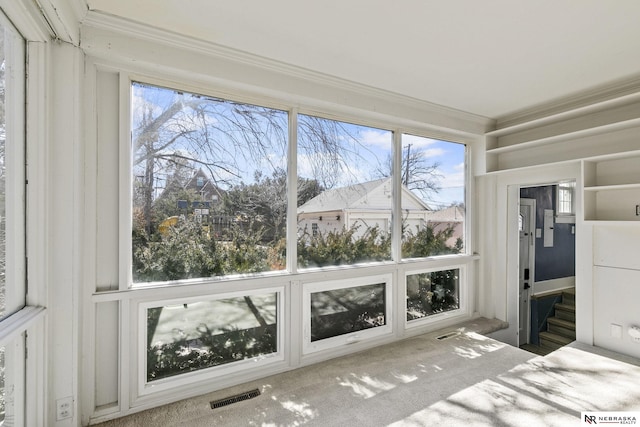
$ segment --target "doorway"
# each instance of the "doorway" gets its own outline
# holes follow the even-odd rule
[[[519,275],[518,292],[519,310],[518,345],[528,344],[530,337],[530,307],[529,296],[531,285],[534,281],[535,251],[535,229],[536,199],[520,198],[518,226],[519,228]]]
[[[518,209],[518,252],[517,256],[518,270],[517,293],[513,284],[513,299],[517,313],[513,321],[518,321],[517,334],[518,347],[540,354],[544,351],[549,352],[575,339],[575,245],[575,180],[535,186],[521,186],[517,197]],[[570,299],[572,304],[564,303]]]

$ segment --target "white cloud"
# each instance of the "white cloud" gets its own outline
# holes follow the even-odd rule
[[[380,130],[374,129],[369,129],[360,133],[360,139],[365,145],[372,146],[376,146],[386,150],[390,150],[392,145],[392,136],[391,132],[387,131]]]
[[[410,144],[415,148],[425,148],[438,143],[439,141],[434,139],[405,134],[403,134],[402,137],[403,147]]]
[[[460,188],[464,187],[465,180],[464,177],[464,172],[458,172],[456,173],[443,174],[443,179],[442,177],[441,184],[442,188]]]
[[[428,149],[421,151],[423,157],[427,158],[431,158],[443,156],[446,152],[446,151],[440,148],[430,148],[432,149]]]

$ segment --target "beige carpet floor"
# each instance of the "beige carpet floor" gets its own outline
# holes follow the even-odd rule
[[[321,363],[103,423],[101,427],[182,426],[491,426],[580,426],[580,411],[640,411],[640,361],[577,343],[572,344],[543,357],[493,340],[481,334],[490,331],[493,324],[484,318],[473,322]],[[217,409],[211,409],[209,402],[256,388],[262,392],[260,396]],[[446,339],[437,338],[452,331],[457,333]]]

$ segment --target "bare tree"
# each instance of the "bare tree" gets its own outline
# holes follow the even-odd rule
[[[424,199],[430,199],[432,195],[437,193],[441,190],[440,181],[443,177],[440,171],[440,162],[430,162],[423,151],[416,150],[412,150],[412,145],[408,144],[403,152],[401,164],[401,183],[410,190],[419,193]],[[378,177],[388,177],[392,176],[393,164],[392,156],[389,156],[384,166],[377,170]]]
[[[160,175],[169,176],[176,167],[205,168],[214,182],[223,183],[243,175],[242,167],[257,160],[269,161],[274,150],[284,157],[287,132],[286,113],[266,108],[240,104],[158,88],[155,99],[149,99],[148,92],[137,98],[138,104],[134,106],[133,153],[133,172],[136,178],[134,201],[142,211],[145,231],[152,234],[153,204]],[[134,85],[134,89],[145,90],[148,86]]]
[[[134,206],[141,211],[147,235],[153,233],[153,206],[160,180],[172,175],[174,168],[189,165],[194,169],[201,168],[207,171],[213,182],[230,188],[244,176],[268,176],[285,167],[288,136],[288,114],[283,111],[186,93],[134,83],[133,172],[136,178],[134,198]],[[332,188],[353,173],[350,166],[363,163],[364,157],[372,152],[353,132],[353,128],[341,122],[300,114],[298,122],[298,153],[304,155],[313,177],[322,189]]]

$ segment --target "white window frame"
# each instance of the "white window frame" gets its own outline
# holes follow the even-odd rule
[[[432,267],[424,269],[411,270],[405,272],[402,286],[404,293],[403,306],[404,308],[403,313],[404,325],[406,329],[410,329],[423,327],[449,319],[459,317],[464,317],[469,315],[468,311],[469,303],[468,299],[469,295],[467,283],[467,264],[452,264],[439,267]],[[454,269],[459,269],[458,290],[459,307],[456,309],[423,317],[419,319],[408,320],[406,315],[407,309],[406,305],[407,291],[407,280],[408,276]]]
[[[25,151],[26,145],[24,104],[26,99],[26,43],[18,34],[11,24],[0,14],[2,26],[11,32],[13,37],[5,39],[6,51],[5,94],[5,117],[6,125],[5,160],[7,171],[5,187],[5,207],[7,219],[13,222],[6,222],[6,259],[5,284],[7,291],[6,307],[5,316],[14,313],[26,305],[26,270],[25,233],[26,225],[25,221],[26,213],[24,198],[26,194],[25,181]]]
[[[364,111],[346,113],[315,104],[293,104],[288,97],[279,98],[241,89],[223,82],[197,79],[175,74],[166,74],[144,66],[104,59],[89,57],[87,69],[109,75],[120,89],[118,95],[102,104],[92,98],[99,110],[118,117],[119,126],[100,138],[107,141],[118,140],[118,167],[108,169],[113,174],[97,179],[96,191],[86,191],[87,202],[91,206],[105,188],[112,188],[117,173],[119,208],[117,212],[119,234],[109,238],[108,243],[118,246],[118,277],[111,280],[113,287],[97,282],[85,313],[90,317],[101,302],[119,302],[117,320],[112,313],[108,320],[119,327],[117,403],[95,407],[91,405],[97,384],[92,376],[83,385],[83,392],[89,396],[82,415],[96,421],[102,421],[145,408],[182,399],[327,359],[429,331],[438,326],[438,319],[431,319],[421,328],[415,325],[409,330],[403,327],[405,318],[402,280],[405,269],[430,268],[434,270],[458,268],[461,263],[474,272],[473,261],[479,257],[471,254],[473,236],[470,232],[473,214],[469,194],[473,194],[472,164],[469,157],[474,150],[474,139],[434,129],[426,124],[422,127],[398,126],[398,121],[381,119]],[[295,259],[295,247],[287,249],[287,270],[249,275],[228,276],[131,285],[131,85],[132,81],[263,106],[289,112],[289,139],[295,142],[297,114],[305,114],[393,131],[394,150],[400,151],[399,138],[403,133],[457,143],[465,145],[465,205],[467,209],[465,224],[465,249],[464,253],[402,260],[398,248],[392,248],[392,260],[388,262],[328,267],[298,271],[290,260]],[[201,301],[207,298],[221,298],[225,295],[245,295],[261,286],[266,288],[280,285],[281,295],[279,302],[279,348],[283,354],[254,370],[255,364],[240,365],[236,362],[154,381],[146,389],[146,339],[142,339],[146,330],[146,317],[141,316],[140,304],[159,305],[164,301]],[[340,283],[339,288],[351,280],[355,286],[370,284],[361,280],[381,276],[389,277],[386,287],[388,332],[382,336],[366,337],[358,344],[329,346],[325,350],[307,351],[303,336],[303,283]],[[95,368],[95,344],[88,338],[83,344],[88,355],[89,375]],[[288,169],[296,171],[296,144],[290,143]],[[288,231],[296,230],[295,204],[289,204]],[[295,195],[296,174],[290,174],[288,195],[291,200]],[[102,241],[99,236],[88,235],[88,247],[100,246]],[[473,308],[471,289],[460,303]],[[96,162],[94,147],[89,147],[88,163]],[[466,274],[459,286],[465,292],[469,286]],[[398,197],[394,202],[394,213],[398,212],[400,201]],[[400,179],[393,179],[396,194]],[[90,255],[88,259],[95,264],[98,259]],[[295,231],[287,239],[295,242]],[[383,327],[371,328],[377,334]],[[90,72],[88,92],[92,90]]]
[[[576,181],[565,181],[557,184],[556,189],[556,223],[575,223],[576,213]],[[562,211],[561,208],[562,204],[561,201],[561,191],[569,191],[571,195],[571,212]]]
[[[393,309],[394,305],[393,294],[393,282],[391,273],[382,275],[370,276],[341,280],[337,280],[307,283],[302,283],[302,298],[303,354],[309,354],[326,350],[333,349],[391,334],[393,330]],[[362,330],[311,342],[311,294],[319,292],[378,284],[385,283],[385,325]]]
[[[138,368],[137,379],[137,388],[138,398],[176,388],[183,387],[220,377],[231,376],[243,371],[263,369],[271,365],[284,361],[285,357],[285,318],[284,314],[285,300],[285,286],[264,288],[252,290],[198,296],[186,298],[177,298],[137,303],[138,322],[137,335]],[[256,295],[273,294],[276,293],[277,326],[277,351],[271,354],[260,356],[180,374],[152,381],[147,381],[147,309],[161,306],[186,304],[235,298]]]
[[[4,316],[0,322],[0,346],[4,346],[15,373],[10,373],[15,379],[14,411],[16,416],[11,421],[16,425],[43,425],[45,418],[45,402],[46,380],[44,376],[44,338],[45,296],[42,279],[44,237],[35,231],[43,228],[43,216],[27,211],[27,205],[41,205],[45,195],[42,190],[36,191],[45,181],[43,170],[44,157],[42,147],[46,127],[42,106],[45,95],[44,79],[45,69],[45,47],[41,44],[34,43],[27,52],[27,41],[0,10],[0,20],[4,28],[10,31],[5,34],[6,51],[5,98],[6,141],[5,146],[5,161],[10,172],[7,176],[5,200],[7,216],[14,222],[7,224],[6,271],[6,287],[11,289]],[[29,277],[35,279],[27,291],[27,248],[31,262],[29,266]],[[25,16],[12,16],[26,28]],[[33,185],[28,189],[26,184],[27,168]],[[28,151],[30,163],[25,168]],[[29,27],[30,31],[37,33],[37,29]],[[24,13],[10,8],[13,13]]]
[[[260,98],[256,99],[246,96],[232,96],[228,93],[220,93],[208,87],[194,86],[183,82],[179,84],[174,81],[168,81],[162,78],[123,70],[119,74],[120,97],[119,110],[120,125],[119,134],[119,163],[121,167],[119,171],[119,185],[120,189],[119,198],[120,205],[119,214],[119,290],[124,291],[134,289],[142,289],[163,286],[177,286],[187,284],[199,284],[211,282],[240,280],[247,275],[241,273],[219,276],[151,282],[142,282],[134,283],[132,267],[132,243],[131,239],[133,204],[132,151],[131,140],[132,130],[131,115],[132,85],[136,83],[154,86],[180,92],[186,92],[232,102],[249,104],[264,108],[278,110],[288,114],[289,137],[291,133],[293,107]],[[280,270],[251,273],[256,277],[267,277],[292,273],[291,267],[288,260],[286,269]],[[292,182],[296,180],[295,173],[293,179],[287,176],[289,188],[296,189]],[[289,140],[288,155],[292,151],[291,147],[296,145]],[[296,170],[292,165],[292,160],[288,159],[289,170]]]
[[[469,257],[472,244],[469,230],[471,214],[468,197],[470,184],[469,143],[453,136],[409,128],[395,128],[388,124],[351,117],[319,112],[310,108],[298,108],[261,97],[257,98],[239,94],[233,97],[227,92],[212,89],[208,86],[193,85],[164,80],[163,78],[123,70],[119,74],[120,88],[120,102],[119,106],[120,126],[119,134],[120,140],[120,231],[119,245],[120,267],[119,290],[140,289],[162,286],[205,283],[211,281],[225,281],[236,280],[243,275],[237,274],[200,278],[182,279],[158,282],[133,283],[131,238],[132,222],[132,159],[131,134],[132,130],[131,115],[132,83],[136,83],[213,97],[232,102],[245,103],[287,112],[289,116],[289,131],[288,170],[297,170],[296,148],[297,144],[297,129],[292,128],[297,125],[298,115],[306,115],[389,131],[392,135],[393,145],[400,145],[393,148],[396,159],[394,170],[398,169],[401,156],[401,135],[408,135],[464,145],[464,180],[465,190],[464,199],[466,214],[464,225],[463,252],[459,254],[441,254],[425,257],[403,258],[399,248],[395,252],[392,244],[391,262],[398,263]],[[255,277],[297,273],[299,269],[294,252],[296,247],[295,232],[292,227],[297,218],[290,213],[295,211],[295,204],[290,204],[288,213],[287,252],[287,266],[285,270],[258,272]],[[392,236],[395,230],[394,212],[402,212],[400,196],[393,201],[391,228]],[[288,174],[287,179],[291,194],[295,194],[298,174]],[[400,178],[394,174],[394,192],[400,193]],[[323,267],[327,269],[339,268],[344,269],[355,268],[356,264]],[[392,239],[401,247],[401,233]]]

